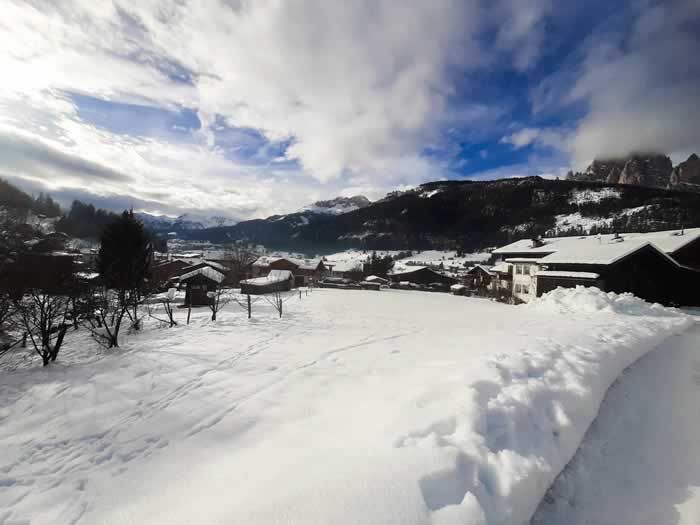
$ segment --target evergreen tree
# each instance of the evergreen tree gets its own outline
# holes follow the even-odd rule
[[[375,275],[385,277],[392,269],[394,265],[394,260],[390,255],[380,256],[377,255],[376,251],[373,251],[371,255],[367,260],[363,268],[363,273],[365,276],[370,275]]]
[[[108,347],[118,346],[118,336],[122,321],[125,315],[129,316],[135,329],[139,329],[138,305],[142,295],[146,290],[150,276],[153,250],[150,238],[143,225],[134,216],[133,211],[125,211],[122,215],[105,227],[101,237],[101,243],[97,261],[97,267],[102,283],[107,291],[102,306],[100,328],[105,330],[98,333]]]

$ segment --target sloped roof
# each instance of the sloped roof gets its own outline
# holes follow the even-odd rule
[[[540,270],[536,274],[536,276],[559,278],[565,278],[588,279],[597,279],[601,276],[599,274],[591,272],[583,272],[551,271]]]
[[[267,276],[254,278],[241,281],[242,284],[261,285],[267,285],[275,283],[280,282],[286,281],[292,278],[292,273],[288,270],[271,270]]]
[[[293,277],[291,271],[287,270],[276,270],[272,269],[268,274],[268,278],[272,280],[287,280]]]
[[[492,267],[492,271],[498,273],[509,273],[510,269],[510,264],[506,262],[502,262]]]
[[[218,283],[221,283],[225,277],[223,273],[220,272],[209,266],[204,266],[183,274],[179,277],[180,281],[184,281],[197,275],[202,275],[207,278]]]
[[[494,250],[493,254],[502,254],[515,253],[522,254],[529,253],[539,256],[565,249],[584,245],[589,246],[610,243],[615,238],[614,234],[596,235],[563,237],[543,238],[541,246],[533,246],[532,240],[528,239],[520,240]],[[693,228],[682,231],[676,230],[642,233],[622,233],[618,235],[626,241],[650,242],[666,253],[672,253],[700,238],[700,228]]]
[[[649,246],[677,266],[678,263],[661,250],[654,244],[648,241],[638,240],[624,240],[619,242],[597,243],[587,243],[579,245],[571,245],[556,252],[539,259],[539,263],[544,265],[549,264],[577,264],[600,265],[610,265],[631,254],[647,246]]]
[[[493,267],[488,265],[476,264],[466,272],[467,274],[471,273],[478,268],[482,270],[489,275],[493,275]]]
[[[295,265],[300,269],[307,270],[316,270],[320,263],[322,262],[320,258],[316,259],[307,259],[285,256],[260,256],[253,264],[253,266],[260,267],[267,267],[273,263],[281,260],[285,260]]]
[[[366,276],[365,281],[372,282],[374,281],[382,283],[386,283],[389,281],[386,279],[375,275],[371,275],[367,277]]]
[[[285,259],[297,265],[299,269],[308,270],[316,270],[321,263],[321,259],[308,259],[294,258],[286,257]]]

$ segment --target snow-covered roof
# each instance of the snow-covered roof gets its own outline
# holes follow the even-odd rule
[[[365,281],[372,282],[386,283],[388,280],[384,278],[375,275],[371,275],[367,277],[366,277]]]
[[[678,263],[661,250],[654,244],[648,241],[640,240],[622,240],[618,242],[584,243],[577,245],[571,245],[557,251],[538,260],[541,265],[554,264],[577,264],[600,265],[610,265],[638,250],[648,245],[665,257],[674,264],[678,266]]]
[[[287,270],[278,270],[272,269],[269,273],[267,277],[272,280],[288,280],[293,277],[291,271]]]
[[[283,258],[297,265],[299,269],[306,270],[316,270],[321,262],[321,259],[309,259],[293,258],[287,257]]]
[[[541,277],[564,278],[587,279],[597,279],[600,277],[599,274],[591,272],[577,272],[555,271],[549,271],[541,270],[536,273],[536,276]]]
[[[458,290],[465,289],[466,287],[465,285],[461,284],[455,284],[450,286],[450,290]]]
[[[470,268],[467,273],[471,273],[475,269],[479,268],[485,272],[490,275],[492,275],[493,271],[493,267],[491,266],[481,264],[477,264]]]
[[[612,242],[616,234],[614,234],[545,238],[541,240],[542,245],[533,245],[532,239],[523,239],[493,250],[493,254],[501,254],[516,253],[520,254],[531,253],[535,255],[542,255],[555,252],[561,249],[584,245],[589,246],[600,243],[605,244]],[[627,241],[630,240],[652,242],[661,250],[667,253],[673,253],[689,243],[694,241],[700,237],[700,228],[693,228],[682,231],[676,230],[642,233],[622,233],[618,235]]]
[[[272,262],[280,259],[282,257],[261,256],[252,263],[252,266],[259,267],[265,267],[269,266]]]
[[[179,277],[180,281],[186,280],[197,275],[201,275],[218,283],[221,283],[225,277],[223,273],[220,272],[209,266],[204,266],[183,274]]]
[[[241,283],[245,284],[260,285],[266,285],[274,283],[286,281],[292,278],[292,273],[288,270],[271,270],[267,276],[254,278],[241,281]]]
[[[316,270],[321,262],[321,259],[307,259],[295,257],[271,256],[260,256],[252,265],[256,267],[267,267],[273,263],[281,260],[285,260],[296,265],[299,269],[306,270]]]
[[[221,271],[226,271],[229,269],[228,268],[221,264],[214,261],[208,260],[203,260],[202,263]]]
[[[502,262],[492,267],[492,271],[496,273],[509,273],[511,265],[506,262]]]
[[[332,268],[333,272],[349,272],[358,269],[362,269],[362,262],[358,261],[351,260],[349,261],[337,261],[339,262],[332,261],[328,261],[324,263],[328,268]]]

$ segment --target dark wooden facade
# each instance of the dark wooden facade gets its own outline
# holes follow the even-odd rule
[[[619,293],[628,292],[648,301],[675,306],[693,306],[700,305],[700,272],[682,267],[669,257],[651,245],[646,245],[610,265],[572,264],[547,264],[547,270],[579,272],[592,272],[601,275],[597,285],[604,290]],[[539,277],[537,295],[550,291],[544,288],[540,292]]]
[[[209,278],[202,274],[197,274],[180,281],[180,286],[185,288],[186,292],[185,297],[185,306],[206,306],[212,303],[212,299],[207,296],[208,293],[216,291],[218,287],[218,283],[214,280]]]
[[[491,285],[494,274],[485,268],[479,265],[476,265],[466,272],[466,281],[470,288],[478,290],[486,291]]]
[[[415,284],[427,286],[434,283],[438,283],[447,287],[460,282],[456,279],[451,277],[437,272],[429,268],[421,268],[416,270],[399,273],[391,274],[388,276],[392,282],[409,282]]]
[[[680,264],[691,268],[700,270],[700,237],[687,244],[674,252],[670,254]]]

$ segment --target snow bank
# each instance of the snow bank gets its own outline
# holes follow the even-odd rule
[[[564,314],[588,314],[600,312],[628,315],[643,315],[676,318],[679,314],[677,310],[667,308],[657,303],[651,304],[629,293],[618,294],[613,292],[604,292],[597,288],[580,286],[573,289],[558,288],[531,302],[528,307],[544,312]]]
[[[57,366],[3,374],[0,384],[0,522],[30,522],[34,525],[150,523],[235,523],[431,525],[456,524],[522,525],[527,522],[553,479],[574,454],[607,389],[621,371],[669,335],[682,330],[692,321],[681,312],[648,304],[633,298],[583,288],[554,292],[530,305],[516,307],[473,298],[389,290],[384,293],[322,289],[286,304],[282,320],[264,300],[255,304],[251,321],[237,305],[229,305],[212,324],[205,309],[194,311],[191,324],[158,330],[148,326],[129,336],[121,350],[99,355],[80,331],[72,332]]]

